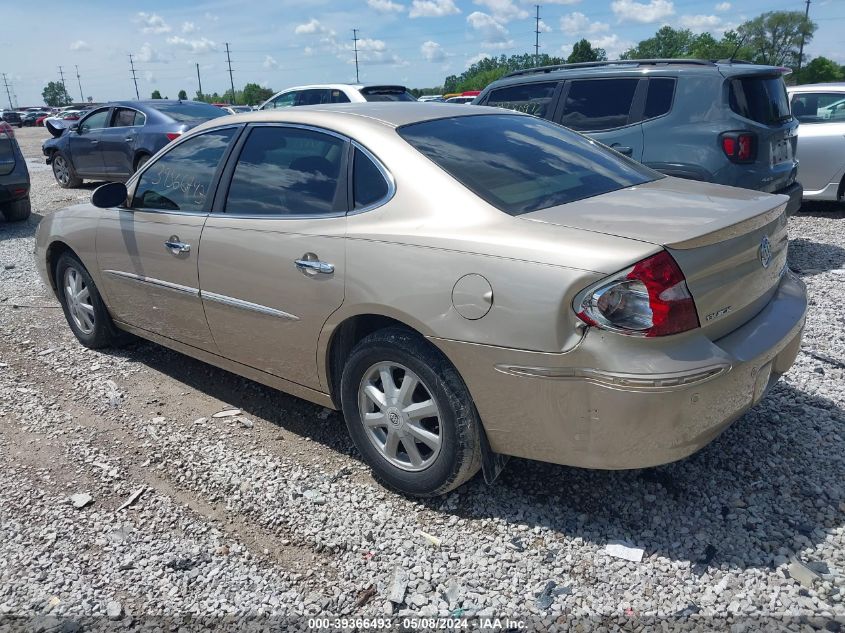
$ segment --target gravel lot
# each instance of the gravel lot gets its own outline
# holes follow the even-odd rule
[[[477,479],[457,492],[420,504],[377,486],[355,453],[340,416],[146,342],[100,353],[78,346],[53,298],[38,279],[32,254],[38,217],[90,196],[90,189],[61,190],[40,155],[41,129],[15,131],[31,167],[34,217],[26,224],[0,224],[0,498],[0,630],[63,626],[139,628],[171,623],[230,626],[276,622],[306,626],[302,615],[401,616],[510,616],[547,630],[602,624],[612,627],[654,616],[675,627],[689,620],[713,626],[712,615],[741,630],[775,627],[845,629],[845,213],[833,207],[812,207],[790,220],[790,264],[809,285],[811,309],[802,353],[794,367],[759,405],[703,451],[679,463],[641,471],[599,472],[514,460],[492,488]],[[645,551],[641,562],[612,557],[605,548],[618,540]],[[230,417],[212,417],[228,408],[242,411]]]

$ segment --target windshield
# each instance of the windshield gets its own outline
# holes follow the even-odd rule
[[[758,76],[744,77],[731,80],[730,87],[730,108],[739,115],[766,125],[773,125],[791,119],[789,103],[785,85],[782,76]]]
[[[228,113],[220,108],[208,104],[193,102],[167,102],[163,101],[152,106],[152,107],[178,122],[185,122],[211,119],[227,115]]]
[[[518,215],[606,193],[659,179],[661,175],[610,150],[601,144],[548,121],[528,116],[503,114],[462,116],[411,124],[399,128],[398,132],[406,141],[487,202],[510,215]]]

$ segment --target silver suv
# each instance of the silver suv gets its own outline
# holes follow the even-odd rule
[[[792,117],[781,68],[732,61],[674,60],[665,59],[600,62],[542,67],[514,72],[488,86],[473,103],[522,111],[557,122],[591,137],[632,158],[667,175],[789,195],[788,213],[792,214],[801,206],[802,188],[796,179],[799,164],[796,158],[798,121]]]

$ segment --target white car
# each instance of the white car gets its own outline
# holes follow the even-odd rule
[[[356,103],[384,101],[393,101],[414,102],[418,100],[403,86],[395,85],[328,84],[301,86],[289,88],[276,94],[260,106],[259,110],[268,110],[296,106],[329,104],[330,103]]]
[[[49,123],[53,128],[60,129],[68,127],[75,122],[78,121],[81,110],[64,110],[55,115],[47,118],[44,121],[45,128]]]
[[[450,98],[446,100],[446,103],[467,104],[471,104],[476,97],[474,96],[456,96]]]
[[[799,179],[804,188],[803,198],[809,200],[841,201],[845,195],[845,83],[827,83],[788,87],[793,116],[800,122],[797,156],[799,160]]]

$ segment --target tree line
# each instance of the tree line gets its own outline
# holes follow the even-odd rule
[[[225,91],[222,95],[216,92],[210,93],[195,92],[194,100],[210,103],[222,103],[252,105],[261,104],[275,94],[275,90],[263,87],[255,83],[247,83],[242,90],[236,90],[234,96],[231,89]],[[58,81],[49,81],[41,93],[46,105],[53,107],[62,107],[70,105],[75,102],[62,83]],[[151,92],[151,99],[168,99],[168,96],[162,96],[160,90],[156,89]],[[177,98],[181,100],[188,100],[187,91],[183,89],[178,92]]]

